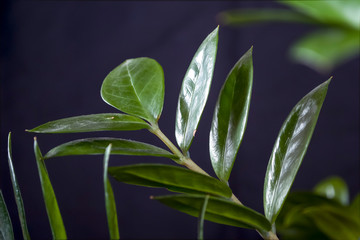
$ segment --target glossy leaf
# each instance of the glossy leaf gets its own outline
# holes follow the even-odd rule
[[[209,197],[208,204],[206,210],[205,219],[213,222],[232,226],[245,228],[256,229],[264,231],[269,231],[271,227],[270,223],[264,216],[249,208],[226,199],[217,197]],[[188,214],[192,216],[198,217],[204,201],[204,195],[189,195],[175,195],[155,197],[155,199],[168,206],[180,211]]]
[[[344,180],[338,177],[331,177],[322,181],[315,186],[314,191],[318,194],[322,195],[330,199],[333,199],[337,201],[343,205],[348,205],[349,203],[349,193],[347,185]]]
[[[123,114],[107,113],[103,114],[96,114],[79,116],[61,119],[49,122],[32,129],[28,132],[44,133],[69,133],[84,132],[107,131],[116,131],[133,130],[137,130],[149,128],[148,124],[142,120],[136,117]]]
[[[151,187],[161,187],[169,189],[171,191],[189,193],[200,193],[218,195],[226,197],[229,197],[233,194],[228,186],[214,178],[180,167],[158,164],[138,164],[134,165],[117,167],[109,167],[109,174],[115,178],[118,181],[130,184]]]
[[[110,182],[108,178],[108,166],[109,158],[111,151],[111,143],[106,149],[104,156],[104,175],[103,173],[104,179],[105,201],[106,212],[110,237],[110,239],[118,239],[120,238],[118,226],[117,212],[116,207],[115,200],[112,187]]]
[[[3,240],[12,240],[14,239],[14,235],[11,221],[7,207],[1,190],[0,191],[0,239]]]
[[[204,40],[195,54],[192,60],[183,80],[178,102],[176,117],[176,122],[175,133],[177,142],[183,152],[186,153],[190,147],[196,131],[204,108],[207,100],[212,80],[216,57],[218,40],[218,27],[213,32],[209,34],[205,40]]]
[[[30,239],[30,236],[28,231],[26,219],[24,206],[21,194],[20,188],[17,181],[13,164],[12,155],[11,137],[11,133],[9,133],[8,138],[8,158],[9,170],[11,178],[14,194],[21,226],[24,240],[26,240]]]
[[[208,203],[209,197],[211,196],[207,195],[204,197],[204,201],[202,206],[201,211],[198,218],[198,240],[203,240],[204,224],[204,220]]]
[[[164,74],[162,68],[155,60],[148,58],[138,58],[134,59],[128,59],[113,70],[108,74],[103,83],[101,89],[101,96],[105,102],[121,111],[144,119],[152,123],[156,123],[162,111],[164,98]]]
[[[241,143],[246,126],[250,102],[253,77],[252,52],[252,47],[243,55],[230,72],[222,88],[216,105],[211,128],[209,143],[210,155],[213,168],[220,180],[227,182],[230,176],[236,156],[238,150]]]
[[[115,138],[87,138],[73,141],[60,145],[50,150],[45,156],[45,158],[49,158],[62,156],[79,155],[95,155],[104,154],[106,147],[110,144],[112,144],[112,154],[126,155],[149,156],[167,157],[168,158],[175,159],[176,157],[172,154],[167,151],[152,145],[140,142],[134,141]]]
[[[264,205],[265,215],[270,222],[274,223],[276,218],[280,211],[297,173],[307,149],[319,115],[325,97],[330,79],[313,90],[300,100],[292,110],[282,126],[274,146],[272,154],[269,161],[265,178],[264,189]]]
[[[39,173],[42,190],[46,208],[47,213],[52,233],[53,239],[67,239],[66,233],[62,218],[53,188],[49,178],[48,173],[44,161],[44,159],[39,148],[36,138],[34,140],[34,150]]]

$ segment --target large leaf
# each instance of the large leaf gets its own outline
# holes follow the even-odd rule
[[[226,199],[211,196],[209,199],[206,210],[205,219],[213,222],[232,226],[245,228],[256,229],[263,231],[269,231],[271,227],[269,222],[264,216],[257,212],[249,208]],[[204,201],[204,195],[189,195],[176,195],[155,197],[155,199],[168,206],[180,211],[188,214],[192,216],[198,217],[199,213],[202,208]]]
[[[34,149],[40,180],[42,190],[46,208],[47,213],[52,233],[53,239],[67,239],[65,228],[63,222],[56,198],[51,182],[49,178],[47,170],[44,161],[44,159],[38,145],[36,138],[34,140]]]
[[[264,189],[264,206],[265,214],[271,223],[274,223],[294,180],[303,158],[305,154],[314,130],[323,102],[325,98],[330,80],[328,80],[313,90],[300,100],[292,110],[282,126],[274,146],[272,154],[269,161],[265,178]]]
[[[110,167],[109,170],[110,175],[120,182],[137,185],[151,187],[163,187],[175,192],[194,193],[200,193],[218,195],[226,197],[231,197],[232,193],[230,187],[214,178],[183,168],[169,165],[155,164],[137,164],[135,165],[117,167]]]
[[[152,123],[156,123],[162,111],[164,98],[164,74],[162,68],[155,60],[148,58],[137,58],[127,60],[110,72],[105,79],[101,88],[101,95],[104,101],[110,105],[128,114],[140,117]]]
[[[111,143],[106,149],[104,156],[104,171],[103,175],[104,179],[105,203],[107,218],[110,237],[110,239],[118,239],[120,238],[118,226],[117,212],[116,207],[115,200],[111,184],[108,178],[108,166],[109,158],[111,151]]]
[[[14,235],[11,221],[7,207],[1,190],[0,191],[0,240],[12,240],[14,239]]]
[[[112,154],[126,155],[149,156],[154,156],[165,157],[173,159],[177,157],[167,151],[152,145],[140,142],[134,141],[115,138],[87,138],[73,141],[60,145],[50,150],[45,156],[45,158],[49,158],[62,156],[79,155],[95,155],[104,154],[106,147],[110,144],[112,144]]]
[[[107,131],[114,131],[135,130],[144,129],[150,127],[147,123],[140,119],[136,117],[123,114],[106,113],[104,114],[96,114],[80,116],[66,118],[49,122],[32,129],[28,132],[47,133],[67,133],[84,132]]]
[[[243,137],[246,126],[250,102],[253,78],[252,51],[252,47],[243,55],[230,72],[220,92],[215,109],[210,134],[209,145],[211,161],[216,174],[221,180],[227,182],[229,178],[236,156],[238,150]]]
[[[330,199],[333,199],[344,205],[348,205],[349,203],[349,193],[348,188],[346,183],[342,178],[338,177],[330,177],[322,181],[315,186],[314,191],[318,194],[322,195]]]
[[[218,35],[218,27],[211,33],[210,33],[200,46],[193,58],[183,80],[181,89],[178,101],[176,117],[176,125],[175,129],[176,139],[178,144],[185,154],[188,150],[194,137],[195,132],[197,128],[204,108],[208,97],[214,69],[217,51]]]
[[[11,137],[11,133],[9,133],[8,138],[8,161],[10,174],[14,193],[16,203],[20,221],[21,226],[24,240],[26,240],[30,239],[30,237],[27,226],[25,212],[24,206],[22,198],[20,189],[17,181],[13,164],[12,155]]]

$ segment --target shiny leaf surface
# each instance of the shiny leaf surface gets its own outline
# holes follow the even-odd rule
[[[79,116],[61,119],[49,122],[28,131],[30,132],[43,133],[69,133],[84,132],[107,131],[113,131],[136,130],[145,129],[149,127],[147,123],[140,119],[136,117],[123,114],[106,113],[104,114],[96,114]]]
[[[347,185],[344,180],[338,177],[331,177],[322,181],[315,186],[314,190],[316,194],[322,195],[330,199],[333,199],[337,201],[343,205],[348,205],[349,203],[349,193]]]
[[[23,201],[21,194],[20,188],[17,181],[13,164],[11,140],[11,133],[9,133],[8,138],[8,158],[9,170],[13,188],[14,194],[15,199],[19,216],[21,226],[24,240],[26,240],[30,239],[30,236],[28,231],[26,219],[24,206]]]
[[[101,91],[101,96],[105,102],[121,111],[144,119],[152,123],[156,123],[162,111],[164,98],[164,74],[162,68],[155,60],[148,58],[138,58],[127,60],[109,73],[102,84]]]
[[[87,138],[73,141],[60,145],[50,150],[45,156],[45,158],[49,158],[62,156],[79,155],[93,155],[104,154],[106,147],[110,144],[112,144],[112,154],[126,155],[149,156],[167,157],[168,158],[175,159],[176,157],[172,154],[167,151],[152,145],[140,142],[134,141],[115,138]]]
[[[250,102],[253,77],[252,52],[252,47],[243,55],[230,72],[222,88],[216,104],[210,133],[209,146],[212,165],[215,172],[219,179],[225,182],[228,181],[236,156],[238,150],[241,143],[246,126]]]
[[[119,239],[120,237],[119,233],[118,224],[116,205],[114,196],[110,181],[109,182],[108,175],[108,167],[109,159],[111,151],[111,143],[106,149],[104,156],[104,171],[103,175],[104,179],[105,203],[107,218],[110,237],[110,239]]]
[[[12,240],[14,239],[14,235],[11,221],[7,207],[1,190],[0,191],[0,240]]]
[[[161,187],[169,189],[171,191],[189,193],[200,193],[218,195],[226,197],[229,197],[233,194],[228,186],[214,178],[180,167],[158,164],[138,164],[134,165],[117,167],[109,167],[109,174],[115,178],[118,181],[130,184],[151,187]]]
[[[213,32],[209,34],[199,47],[192,60],[183,80],[177,107],[175,133],[177,142],[183,152],[186,153],[191,145],[193,139],[209,94],[210,87],[212,80],[216,57],[218,38],[218,27]]]
[[[264,216],[257,212],[249,208],[242,205],[237,204],[229,200],[223,198],[215,197],[210,196],[206,210],[205,219],[213,222],[232,226],[245,228],[256,229],[264,231],[269,231],[271,227],[270,223]],[[198,217],[204,201],[204,195],[189,195],[175,195],[155,197],[155,199],[168,206],[175,209],[188,214],[195,217]]]
[[[40,180],[43,195],[47,213],[52,233],[53,239],[67,239],[66,233],[61,214],[58,205],[54,191],[50,180],[48,174],[44,161],[44,159],[39,148],[36,138],[34,140],[34,150],[38,169]]]
[[[276,218],[280,211],[286,197],[287,196],[307,149],[319,115],[323,102],[325,98],[330,80],[328,80],[310,92],[296,104],[283,124],[280,131],[274,146],[272,154],[269,161],[265,178],[264,189],[264,205],[265,215],[270,222],[274,223]]]

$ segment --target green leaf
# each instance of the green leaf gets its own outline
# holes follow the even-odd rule
[[[80,116],[66,118],[49,122],[32,129],[28,132],[47,133],[67,133],[84,132],[107,131],[116,131],[133,130],[137,130],[149,128],[148,124],[142,120],[136,117],[123,114],[106,113],[104,114],[96,114]]]
[[[349,193],[348,188],[346,183],[342,178],[338,177],[330,177],[326,179],[317,184],[314,189],[314,192],[320,195],[322,195],[330,199],[333,199],[337,201],[343,205],[348,205],[349,203]]]
[[[116,207],[115,200],[111,184],[108,178],[108,166],[109,158],[111,151],[111,144],[109,144],[109,145],[106,149],[104,157],[104,175],[103,173],[104,179],[105,201],[105,205],[106,209],[107,217],[110,239],[120,239],[119,231],[118,226],[117,212]]]
[[[42,190],[46,208],[47,213],[52,232],[53,239],[67,239],[65,228],[63,222],[56,198],[52,185],[50,181],[46,167],[44,161],[44,159],[39,148],[36,138],[34,138],[34,150],[39,173]]]
[[[17,181],[13,164],[12,155],[11,137],[11,133],[9,133],[8,138],[8,161],[10,174],[14,193],[14,195],[16,203],[20,221],[21,226],[24,240],[26,240],[30,239],[30,237],[27,226],[25,212],[24,206],[22,198],[20,189]]]
[[[152,123],[156,123],[159,118],[162,111],[164,98],[164,74],[162,68],[155,60],[148,58],[138,58],[127,60],[110,72],[105,79],[101,88],[101,95],[104,101],[110,105],[128,114],[140,117]]]
[[[106,147],[110,144],[112,144],[112,154],[126,155],[149,156],[167,157],[168,158],[175,159],[177,157],[167,151],[152,145],[140,142],[134,141],[115,138],[88,138],[86,139],[81,139],[72,141],[58,146],[50,150],[45,156],[46,159],[54,157],[76,155],[95,155],[104,154]]]
[[[360,211],[360,194],[359,192],[353,200],[350,206],[350,211],[354,216],[354,217],[358,218],[358,219],[360,223],[360,213],[359,215]]]
[[[183,152],[186,153],[190,147],[196,131],[204,108],[207,100],[212,80],[216,57],[218,40],[218,27],[211,33],[210,33],[200,46],[195,54],[185,75],[182,85],[178,101],[176,117],[176,122],[175,133],[177,142]]]
[[[213,222],[232,226],[245,228],[256,229],[264,231],[269,231],[271,228],[269,221],[261,214],[249,208],[226,199],[210,196],[206,210],[205,219]],[[169,196],[162,196],[153,198],[170,207],[193,216],[198,217],[204,201],[204,195],[173,195]]]
[[[14,239],[14,235],[11,221],[7,207],[1,190],[0,191],[0,240],[12,240]]]
[[[303,158],[305,154],[311,138],[324,100],[326,95],[330,78],[329,80],[320,85],[309,93],[302,99],[300,100],[292,110],[282,126],[274,146],[272,154],[269,161],[265,178],[264,189],[264,205],[265,215],[270,222],[274,223],[294,180]]]
[[[203,240],[204,221],[204,219],[206,212],[208,201],[210,196],[208,195],[207,194],[204,198],[204,201],[202,206],[201,211],[198,218],[198,240]]]
[[[231,197],[232,193],[230,187],[214,178],[183,168],[169,165],[155,164],[137,164],[135,165],[117,167],[110,167],[109,170],[110,175],[120,182],[137,185],[151,187],[161,187],[169,189],[171,191],[189,193],[200,193],[218,195],[226,197]]]
[[[312,33],[298,40],[290,49],[290,55],[294,60],[303,64],[320,72],[326,72],[338,65],[356,56],[359,52],[359,38],[358,31],[347,31],[335,29],[330,29],[328,30],[324,30]]]
[[[216,174],[222,181],[227,182],[230,176],[236,156],[238,150],[241,143],[246,126],[250,102],[253,77],[252,52],[252,47],[238,61],[230,72],[220,92],[215,109],[210,133],[209,146],[212,165]]]

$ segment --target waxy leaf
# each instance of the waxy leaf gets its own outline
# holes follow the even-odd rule
[[[232,193],[230,187],[214,178],[180,167],[158,164],[137,164],[135,165],[117,167],[109,167],[109,174],[119,181],[130,184],[151,187],[161,187],[169,189],[171,191],[189,193],[198,193],[218,195],[226,197],[231,197]]]
[[[300,100],[292,110],[282,126],[274,146],[272,154],[269,161],[265,178],[264,189],[264,205],[265,215],[270,222],[274,223],[294,180],[308,146],[318,118],[323,102],[325,98],[330,80],[328,80],[313,90]]]
[[[7,207],[1,190],[0,191],[0,240],[14,240],[14,235],[11,221]]]
[[[208,195],[207,194],[204,198],[204,201],[202,206],[201,211],[198,218],[198,240],[203,240],[204,223],[204,220],[206,212],[208,201],[210,196]]]
[[[205,219],[213,222],[232,226],[245,228],[256,229],[267,232],[272,228],[269,222],[264,216],[257,212],[249,208],[231,201],[223,198],[215,197],[210,196],[208,202],[206,210]],[[179,195],[161,196],[153,198],[170,207],[195,217],[199,217],[199,212],[202,208],[204,201],[204,195],[183,194],[185,195]]]
[[[215,172],[219,179],[225,182],[228,181],[236,156],[238,150],[241,143],[246,126],[250,102],[253,77],[252,52],[252,47],[243,55],[230,72],[220,92],[215,109],[210,133],[209,146],[212,165]]]
[[[38,145],[36,138],[34,140],[34,149],[40,180],[41,185],[47,213],[52,233],[53,239],[67,239],[65,228],[63,222],[56,198],[52,185],[50,181],[46,167],[44,161],[44,159]]]
[[[330,199],[333,199],[337,201],[343,205],[348,205],[349,203],[349,193],[347,185],[344,180],[338,177],[331,177],[322,181],[315,186],[314,190],[316,194],[322,195]],[[360,213],[359,211],[359,215],[360,217]]]
[[[111,151],[111,143],[106,149],[104,156],[104,172],[103,174],[104,178],[105,202],[106,211],[108,224],[110,239],[118,239],[120,238],[118,226],[117,212],[116,207],[115,200],[111,184],[108,178],[108,166],[109,158]]]
[[[162,111],[164,98],[164,74],[162,68],[155,60],[148,58],[137,58],[127,60],[110,72],[105,79],[101,88],[101,96],[105,102],[121,111],[144,119],[152,123],[156,123],[159,118]]]
[[[84,132],[107,131],[116,131],[133,130],[137,130],[149,128],[149,125],[144,121],[136,117],[123,114],[107,113],[103,114],[96,114],[79,116],[67,118],[62,119],[49,122],[28,131],[30,132],[45,133],[71,133]]]
[[[176,156],[167,151],[152,145],[140,142],[134,141],[115,138],[88,138],[86,139],[81,139],[69,142],[58,146],[50,150],[45,156],[45,158],[49,158],[62,156],[79,155],[95,155],[104,154],[106,147],[110,144],[112,144],[112,154],[126,155],[149,156],[168,157],[166,158],[176,159]]]
[[[10,174],[14,193],[14,195],[17,207],[19,217],[23,235],[24,240],[26,240],[30,239],[30,237],[27,226],[25,212],[24,206],[22,198],[20,189],[17,181],[13,164],[12,156],[11,137],[11,133],[9,133],[8,138],[8,161]]]
[[[177,107],[175,133],[177,142],[183,152],[186,153],[190,147],[196,131],[204,108],[207,100],[212,80],[216,57],[218,38],[218,27],[211,33],[210,33],[200,46],[194,56],[187,71],[183,80]]]

